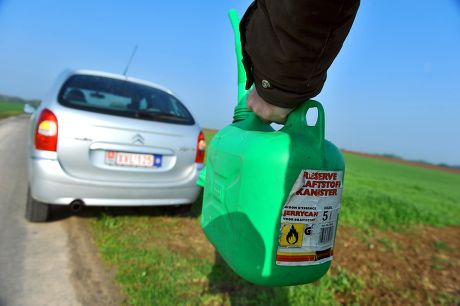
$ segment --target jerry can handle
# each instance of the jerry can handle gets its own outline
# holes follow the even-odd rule
[[[322,106],[318,101],[312,100],[308,100],[294,110],[288,117],[285,125],[282,130],[283,131],[289,134],[299,134],[310,139],[310,143],[313,142],[322,145],[324,140],[324,135],[325,117],[324,110]],[[313,108],[317,109],[318,114],[316,123],[312,126],[308,125],[306,117],[308,111]]]

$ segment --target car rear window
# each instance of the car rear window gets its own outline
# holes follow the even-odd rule
[[[175,97],[162,90],[133,82],[97,76],[87,75],[74,75],[65,82],[59,93],[58,100],[62,105],[73,108],[100,113],[148,120],[179,124],[190,125],[194,125],[194,119],[184,105]]]

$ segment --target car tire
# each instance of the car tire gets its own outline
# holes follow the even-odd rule
[[[50,209],[49,205],[39,202],[33,199],[31,195],[30,189],[29,187],[27,195],[26,210],[25,216],[28,221],[33,222],[45,222],[48,220],[49,216]]]

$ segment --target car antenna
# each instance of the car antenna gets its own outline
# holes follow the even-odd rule
[[[125,69],[123,73],[124,76],[126,76],[127,72],[132,61],[137,51],[138,47],[139,46],[135,45],[132,53],[127,64]]]

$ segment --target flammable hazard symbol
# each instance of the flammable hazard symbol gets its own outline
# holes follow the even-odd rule
[[[281,232],[279,244],[282,247],[301,247],[302,245],[304,228],[304,224],[294,223],[284,223],[281,228]]]

